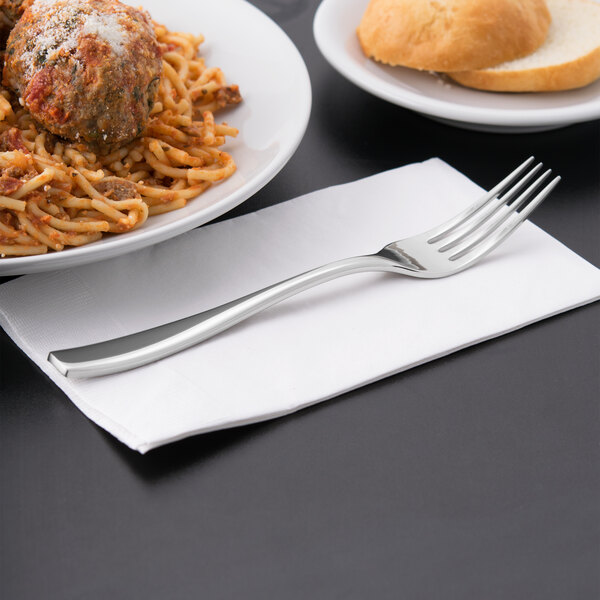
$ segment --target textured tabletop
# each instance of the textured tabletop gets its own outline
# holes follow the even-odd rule
[[[600,595],[597,567],[600,559],[599,401],[600,305],[595,304],[559,316],[411,370],[283,419],[191,438],[139,456],[87,420],[0,330],[0,597],[8,599],[202,598],[287,599],[326,598],[561,599],[594,599]],[[368,95],[343,79],[323,60],[313,40],[312,21],[318,0],[254,0],[292,38],[305,59],[313,87],[313,110],[306,135],[295,155],[269,185],[224,218],[274,204],[321,187],[345,182],[437,155],[486,188],[526,156],[534,154],[563,177],[563,182],[533,217],[534,222],[595,265],[600,267],[600,121],[535,134],[511,135],[472,132],[443,125]]]

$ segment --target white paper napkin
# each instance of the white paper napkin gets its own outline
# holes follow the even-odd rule
[[[377,250],[388,242],[420,232],[450,217],[479,196],[480,188],[437,158],[382,173],[353,183],[327,188],[264,210],[198,229],[156,246],[104,262],[58,272],[26,276],[0,286],[0,323],[15,341],[88,417],[140,453],[193,434],[277,417],[560,312],[600,298],[600,271],[529,222],[484,261],[459,275],[439,280],[420,280],[388,274],[369,273],[345,277],[294,297],[206,342],[160,362],[117,375],[79,380],[64,379],[46,360],[49,351],[117,337],[202,311],[329,261]]]

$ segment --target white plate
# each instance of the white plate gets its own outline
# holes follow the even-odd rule
[[[0,259],[0,275],[11,275],[53,270],[84,264],[120,255],[170,238],[214,219],[243,202],[273,178],[293,155],[305,132],[311,110],[311,88],[307,69],[296,47],[281,29],[263,13],[243,0],[193,0],[128,0],[133,5],[143,5],[155,19],[172,29],[204,34],[206,40],[201,49],[207,65],[221,67],[228,81],[239,85],[244,100],[239,106],[217,114],[217,120],[225,120],[240,130],[239,137],[227,142],[225,149],[234,156],[238,169],[231,178],[211,188],[180,210],[152,217],[139,229],[119,236],[109,237],[88,245],[39,256]]]
[[[557,128],[571,124],[600,118],[600,80],[581,89],[562,92],[509,94],[472,90],[442,79],[437,75],[406,68],[385,66],[367,58],[362,51],[355,33],[369,0],[323,0],[316,13],[314,21],[314,34],[317,45],[326,59],[339,73],[358,86],[376,96],[424,115],[462,128],[505,133],[521,133]]]

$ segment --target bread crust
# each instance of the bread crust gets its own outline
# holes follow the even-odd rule
[[[389,65],[400,65],[417,69],[447,72],[483,69],[527,55],[537,49],[545,40],[551,18],[545,0],[371,0],[356,31],[364,53],[369,57]]]
[[[531,59],[546,63],[539,66],[529,66],[519,63],[502,65],[489,69],[449,73],[450,77],[462,85],[483,90],[503,92],[547,92],[573,89],[583,87],[600,78],[600,5],[590,0],[547,0],[556,29],[562,34],[550,32],[545,45],[531,55]],[[566,58],[563,44],[568,44],[579,38],[587,41],[591,30],[593,45],[583,45],[580,56]],[[548,65],[548,52],[554,53],[557,57]],[[578,19],[573,24],[568,18],[574,14],[579,14]],[[547,57],[543,60],[535,56],[543,56],[545,51]]]
[[[561,91],[583,87],[600,78],[600,46],[588,54],[575,60],[555,65],[516,71],[506,70],[486,70],[448,73],[451,78],[462,85],[481,90],[501,92],[540,92]]]

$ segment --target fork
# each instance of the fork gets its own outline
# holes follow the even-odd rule
[[[560,176],[548,181],[550,169],[539,175],[542,163],[532,166],[535,157],[530,157],[470,207],[449,220],[421,234],[391,243],[375,254],[344,259],[319,267],[210,310],[147,330],[95,344],[51,352],[47,359],[64,375],[70,377],[87,377],[111,374],[141,366],[181,351],[207,339],[283,300],[317,285],[345,275],[370,271],[383,271],[421,278],[439,278],[453,275],[474,265],[501,243],[519,227],[560,181]]]

